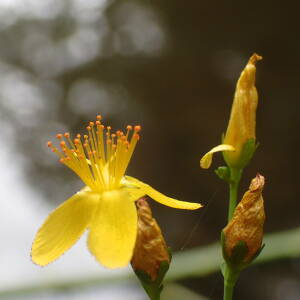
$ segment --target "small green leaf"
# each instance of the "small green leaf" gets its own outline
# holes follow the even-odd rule
[[[218,167],[215,171],[215,172],[220,179],[225,181],[229,183],[230,181],[230,168],[229,168],[225,166],[220,166],[222,167]]]

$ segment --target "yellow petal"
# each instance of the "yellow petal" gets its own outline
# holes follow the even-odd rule
[[[99,195],[90,192],[89,188],[84,188],[66,201],[50,214],[38,232],[33,243],[31,254],[33,262],[39,265],[44,266],[52,262],[58,258],[74,244],[80,237],[88,225],[92,217],[95,208],[98,201]]]
[[[147,195],[156,201],[162,204],[173,208],[193,210],[202,207],[202,205],[198,203],[195,203],[180,201],[166,196],[154,189],[150,186],[149,185],[142,182],[135,178],[128,176],[126,176],[126,181],[127,179],[128,183],[134,185],[138,187]]]
[[[235,149],[233,146],[226,144],[222,144],[213,148],[208,152],[201,158],[200,163],[201,168],[208,169],[210,166],[212,162],[212,159],[213,153],[223,151],[235,151]]]
[[[130,198],[127,191],[123,189],[118,190],[107,191],[102,194],[102,197],[96,213],[90,226],[90,231],[88,239],[88,246],[91,252],[101,264],[109,268],[116,268],[126,266],[130,261],[132,257],[136,239],[137,231],[137,213],[135,203]]]

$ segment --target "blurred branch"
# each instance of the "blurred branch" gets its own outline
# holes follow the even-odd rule
[[[172,281],[190,277],[203,277],[219,271],[219,266],[221,262],[220,248],[218,243],[211,245],[175,253],[166,281]],[[3,299],[21,295],[37,293],[47,291],[53,291],[75,289],[92,286],[117,283],[132,282],[134,279],[133,275],[123,274],[118,276],[85,278],[74,280],[62,280],[50,282],[46,284],[39,284],[21,287],[17,287],[0,291],[0,298]],[[266,245],[263,251],[254,264],[260,263],[264,263],[276,260],[298,258],[300,257],[300,245],[299,240],[300,232],[300,228],[289,230],[266,235],[264,241]]]

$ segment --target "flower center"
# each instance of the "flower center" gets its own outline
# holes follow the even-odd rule
[[[90,122],[86,128],[88,133],[82,137],[79,133],[72,142],[69,133],[55,135],[60,142],[60,150],[49,141],[48,145],[60,158],[60,162],[64,164],[75,172],[82,180],[86,184],[94,191],[101,192],[118,188],[127,168],[136,145],[139,138],[138,132],[141,130],[141,126],[134,126],[128,125],[125,135],[121,130],[111,134],[111,127],[102,125],[101,122],[102,117],[98,114],[96,122]]]

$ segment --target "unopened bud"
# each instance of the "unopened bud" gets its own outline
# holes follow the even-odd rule
[[[161,232],[160,228],[157,223],[155,219],[152,217],[152,213],[150,207],[145,198],[140,198],[136,203],[138,215],[138,230],[136,243],[134,252],[131,264],[135,272],[136,271],[141,271],[149,275],[152,281],[156,281],[162,262],[170,263],[170,257],[167,246]]]
[[[258,94],[255,86],[256,62],[263,58],[257,54],[253,54],[241,74],[236,87],[230,118],[225,136],[222,144],[227,144],[234,147],[236,151],[228,151],[224,152],[224,157],[227,163],[231,167],[237,167],[242,168],[247,164],[255,150],[255,142],[256,136],[255,132],[256,124],[256,112],[258,101]],[[252,141],[252,149],[245,149],[247,153],[243,153],[244,148],[249,141]]]
[[[235,259],[233,256],[236,251],[236,247],[242,243],[246,246],[243,257],[240,257],[240,263],[250,263],[254,259],[261,249],[263,236],[263,228],[265,219],[264,204],[262,193],[265,181],[263,176],[258,174],[251,182],[249,189],[244,195],[242,199],[236,208],[232,219],[229,223],[223,230],[224,242],[223,246],[226,258],[229,262]]]

